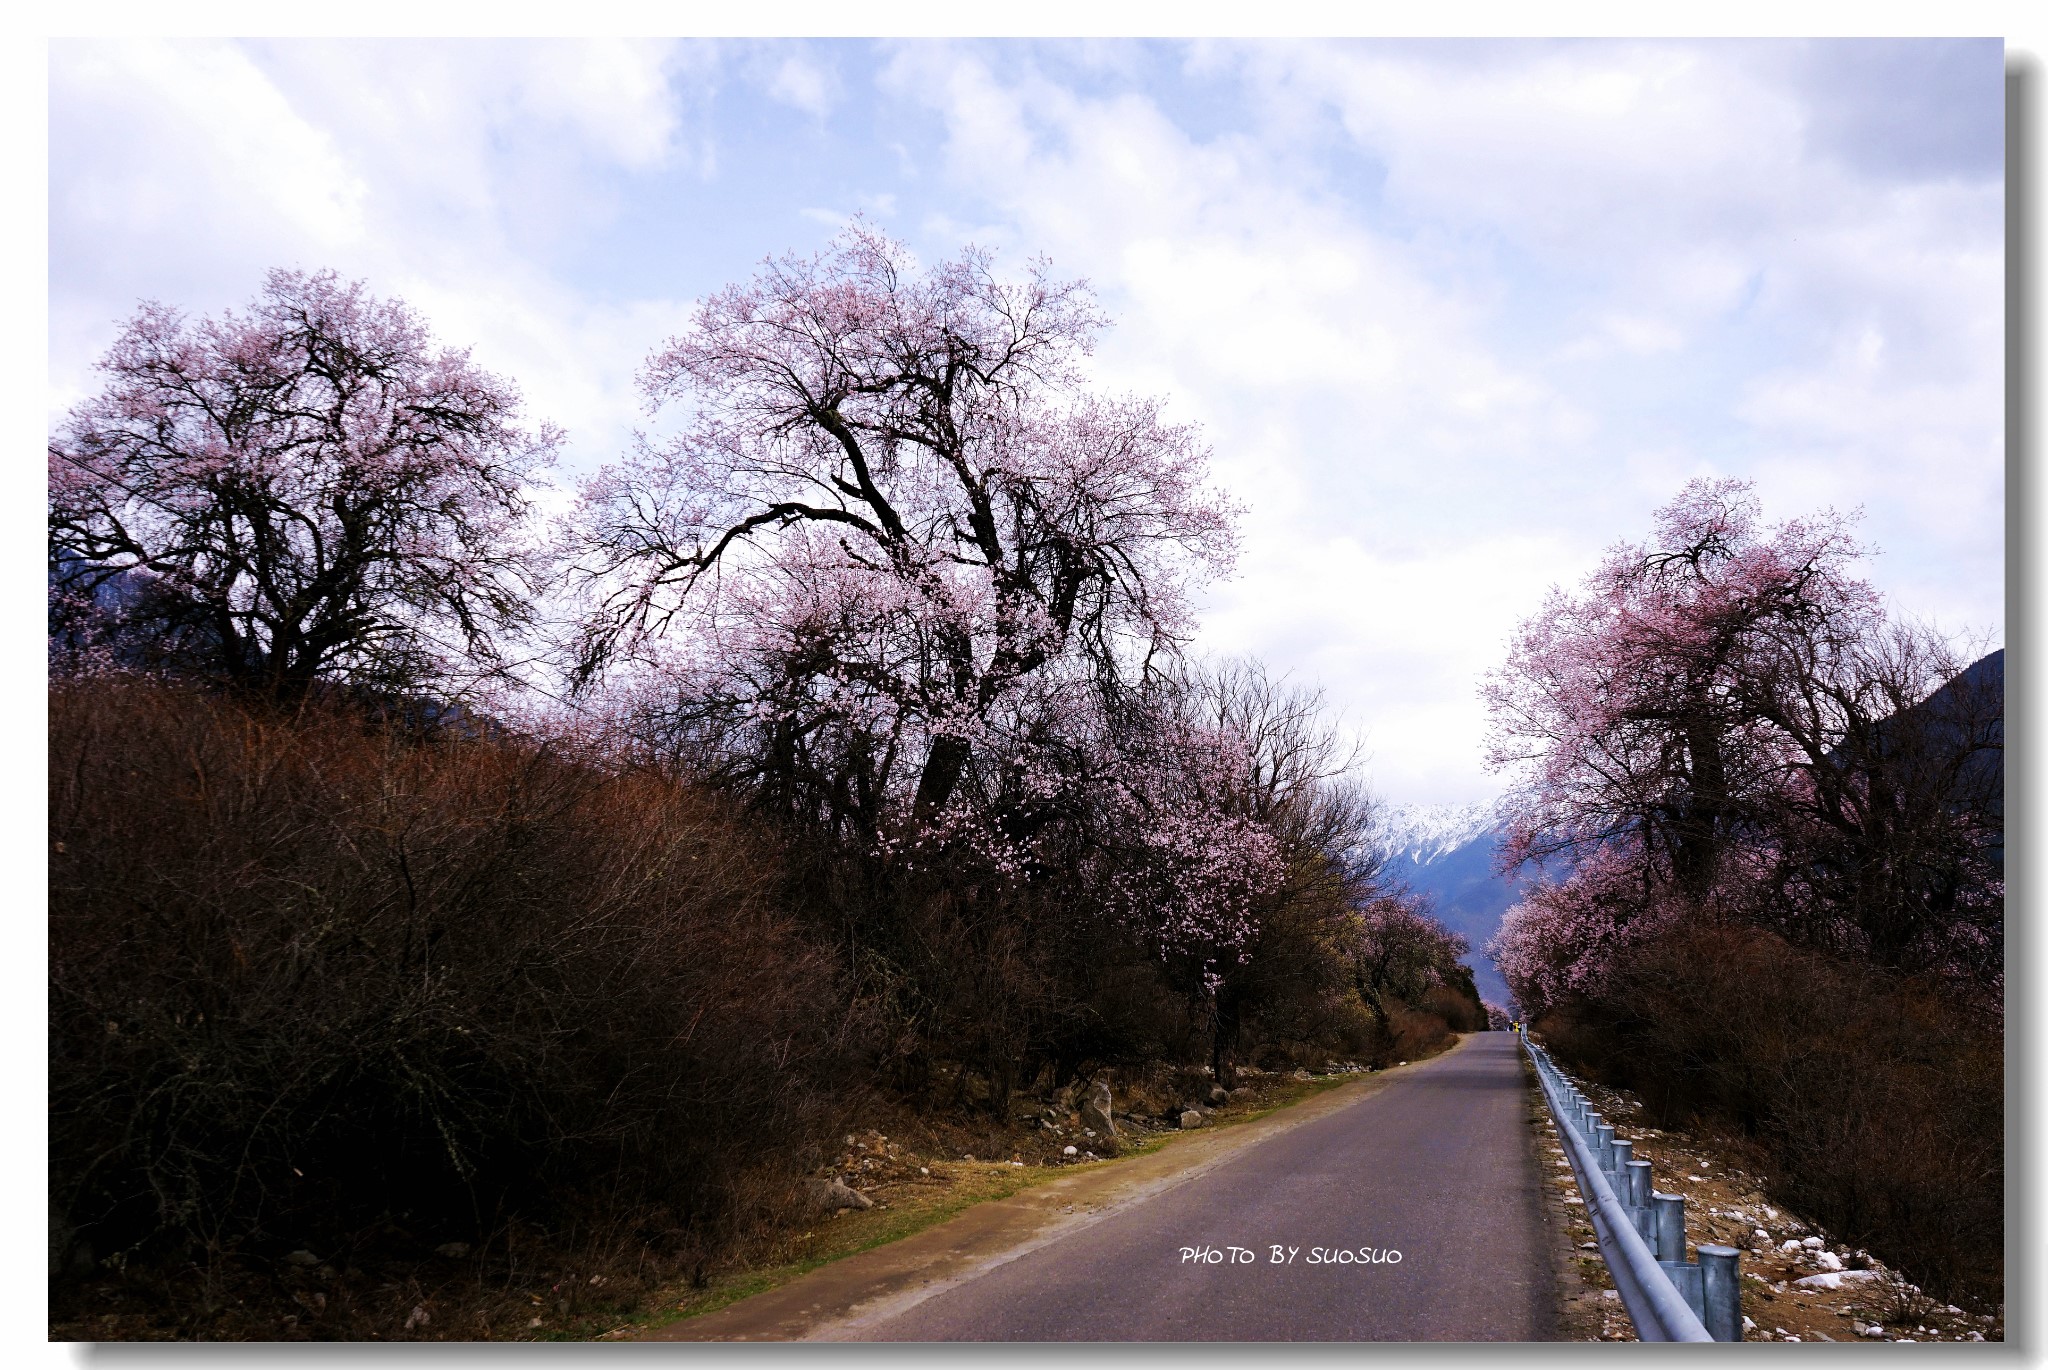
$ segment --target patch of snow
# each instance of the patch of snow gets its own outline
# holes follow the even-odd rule
[[[1427,865],[1501,826],[1502,818],[1494,803],[1478,803],[1456,806],[1432,805],[1399,805],[1386,810],[1374,829],[1370,840],[1388,862],[1406,859],[1417,865]]]

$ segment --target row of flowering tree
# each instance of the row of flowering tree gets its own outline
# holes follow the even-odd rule
[[[1574,593],[1556,589],[1514,638],[1507,662],[1487,679],[1492,764],[1516,776],[1507,858],[1544,872],[1528,898],[1509,913],[1492,949],[1527,1013],[1590,994],[1638,947],[1679,923],[1728,922],[1764,927],[1791,940],[1907,973],[1928,972],[1996,994],[2003,967],[2002,673],[1967,664],[1941,633],[1893,618],[1853,567],[1861,552],[1848,518],[1831,512],[1769,525],[1747,483],[1696,479],[1659,512],[1649,540],[1617,544]]]
[[[1242,666],[1208,670],[1186,660],[1196,592],[1233,566],[1236,508],[1210,484],[1206,444],[1151,397],[1106,394],[1088,383],[1084,364],[1105,321],[1087,289],[1036,263],[1008,278],[979,250],[922,269],[901,245],[858,223],[816,256],[783,258],[701,302],[639,375],[654,433],[581,482],[565,515],[539,520],[534,495],[562,435],[522,417],[516,389],[433,340],[416,314],[327,275],[274,273],[251,309],[197,322],[148,305],[101,362],[106,388],[71,414],[50,442],[53,643],[72,658],[188,671],[294,700],[320,681],[380,694],[482,699],[503,710],[531,686],[624,755],[712,778],[821,847],[857,978],[928,1037],[965,1018],[1025,1025],[985,1033],[991,1078],[1039,1036],[1094,1042],[1115,1011],[1075,991],[1048,1009],[1046,982],[1087,979],[1081,966],[1133,954],[1183,1003],[1225,1077],[1244,1016],[1268,998],[1341,991],[1347,957],[1392,927],[1362,849],[1369,811],[1315,699]],[[943,949],[976,970],[950,991],[905,969]],[[1353,989],[1383,1015],[1381,975]]]

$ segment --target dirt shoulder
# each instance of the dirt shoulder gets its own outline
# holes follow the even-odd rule
[[[1117,1159],[1054,1168],[983,1162],[934,1163],[926,1167],[947,1189],[920,1205],[915,1195],[876,1194],[891,1206],[819,1221],[837,1229],[833,1252],[815,1260],[732,1277],[723,1287],[683,1296],[662,1315],[610,1332],[609,1337],[663,1340],[784,1340],[804,1338],[842,1319],[908,1305],[1220,1165],[1251,1146],[1376,1093],[1421,1061],[1375,1073],[1282,1078],[1281,1099],[1252,1097],[1219,1110],[1212,1125],[1141,1141]]]
[[[1599,1253],[1591,1224],[1533,1067],[1525,1053],[1523,1061],[1528,1090],[1528,1138],[1534,1164],[1542,1177],[1543,1209],[1550,1236],[1550,1246],[1556,1291],[1558,1341],[1634,1341],[1638,1339]]]
[[[1620,1137],[1632,1141],[1636,1158],[1650,1161],[1656,1189],[1685,1196],[1688,1260],[1702,1241],[1739,1249],[1746,1341],[2002,1341],[2002,1310],[1968,1310],[1936,1301],[1865,1250],[1851,1247],[1770,1197],[1771,1183],[1735,1140],[1702,1132],[1650,1128],[1634,1095],[1575,1080]],[[1579,1217],[1572,1231],[1582,1278],[1588,1286],[1611,1286],[1584,1218],[1583,1203],[1551,1129],[1542,1153],[1558,1203]],[[1598,1294],[1605,1326],[1601,1339],[1635,1339],[1616,1295]]]

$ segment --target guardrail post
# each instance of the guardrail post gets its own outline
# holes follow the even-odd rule
[[[1704,1308],[1701,1321],[1715,1341],[1742,1341],[1739,1275],[1738,1271],[1739,1253],[1735,1248],[1716,1245],[1701,1245],[1697,1249],[1702,1275]]]
[[[1685,1198],[1681,1195],[1652,1192],[1652,1202],[1655,1212],[1655,1250],[1659,1262],[1682,1263],[1686,1261],[1684,1225]]]
[[[1592,1130],[1593,1138],[1593,1147],[1598,1165],[1605,1174],[1612,1176],[1615,1170],[1614,1157],[1614,1130],[1611,1125],[1602,1120],[1594,1123]]]
[[[1651,1187],[1651,1163],[1646,1160],[1630,1160],[1627,1165],[1626,1202],[1639,1233],[1647,1243],[1654,1244],[1654,1219],[1650,1204]]]

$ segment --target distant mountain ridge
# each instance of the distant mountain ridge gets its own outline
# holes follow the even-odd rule
[[[1504,878],[1495,871],[1506,823],[1495,802],[1458,805],[1401,805],[1388,809],[1374,832],[1374,844],[1383,859],[1383,877],[1430,898],[1440,921],[1466,938],[1471,950],[1466,958],[1482,997],[1505,1007],[1512,1002],[1504,980],[1482,950],[1528,883],[1526,875]]]
[[[1451,806],[1439,805],[1400,805],[1388,810],[1379,825],[1375,836],[1381,853],[1425,865],[1451,853],[1500,826],[1502,820],[1495,802]]]

